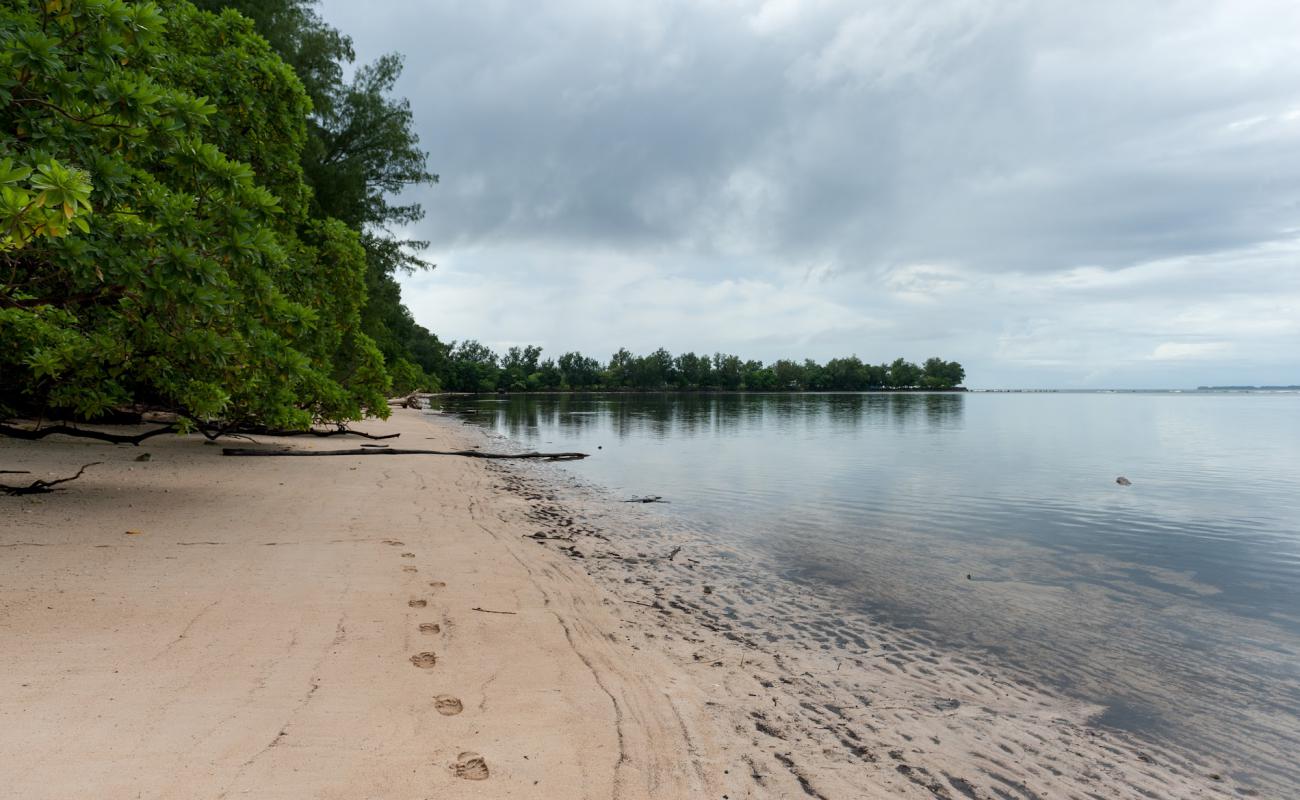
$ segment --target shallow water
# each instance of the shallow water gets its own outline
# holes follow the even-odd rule
[[[1057,394],[936,394],[569,396],[443,399],[442,406],[532,449],[582,450],[594,457],[564,468],[628,496],[661,495],[670,502],[653,506],[659,514],[761,555],[774,574],[892,625],[919,630],[951,645],[991,655],[1106,709],[1097,722],[1175,743],[1233,763],[1235,775],[1264,787],[1300,787],[1294,752],[1300,743],[1300,394]]]

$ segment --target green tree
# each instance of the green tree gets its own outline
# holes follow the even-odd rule
[[[650,354],[633,360],[631,370],[631,385],[637,389],[658,391],[676,382],[675,366],[673,357],[667,350],[660,348]]]
[[[300,162],[309,102],[299,80],[238,14],[208,15],[183,2],[129,3],[119,0],[49,0],[0,6],[0,220],[5,230],[0,259],[0,413],[61,413],[91,419],[125,403],[176,409],[188,420],[254,421],[278,427],[388,413],[384,397],[389,383],[380,352],[360,326],[366,264],[359,236],[340,223],[309,216]]]
[[[677,385],[683,389],[699,389],[708,388],[712,382],[712,364],[709,356],[700,356],[691,351],[677,356],[674,362],[674,372],[677,377]]]
[[[453,346],[449,355],[448,388],[454,391],[469,392],[494,392],[498,385],[500,370],[498,357],[491,349],[474,340],[468,340]]]
[[[762,361],[752,360],[744,362],[742,369],[743,389],[750,391],[769,391],[776,387],[776,376],[774,368],[765,366]]]
[[[343,65],[352,62],[355,57],[351,40],[324,22],[314,9],[315,0],[192,0],[198,8],[216,13],[229,8],[254,21],[257,30],[298,76],[315,110],[327,114],[337,86],[342,85],[344,76]]]
[[[625,348],[620,348],[611,358],[605,370],[604,382],[605,388],[617,389],[631,386],[632,372],[634,357],[632,353]]]
[[[501,371],[498,380],[498,388],[508,391],[525,391],[529,389],[529,378],[539,370],[539,361],[542,349],[536,346],[516,347],[510,348],[500,362]]]
[[[859,391],[866,388],[867,382],[863,364],[857,356],[851,356],[846,358],[830,359],[822,370],[823,388],[836,391]]]
[[[736,391],[740,389],[743,381],[742,362],[738,356],[718,353],[713,356],[712,371],[713,384],[715,388],[731,391]]]
[[[815,391],[822,391],[827,389],[825,375],[825,371],[822,366],[812,359],[806,359],[804,363],[804,388]]]
[[[564,388],[564,375],[554,360],[548,359],[540,363],[537,371],[530,375],[530,389],[534,390],[553,391]]]
[[[914,364],[902,358],[898,358],[888,366],[888,372],[889,386],[895,388],[912,388],[920,385],[922,376],[921,369]]]
[[[796,362],[789,360],[778,360],[772,365],[774,388],[781,390],[800,390],[807,387],[807,377],[805,368]]]
[[[258,31],[298,74],[313,104],[306,127],[307,145],[301,150],[300,167],[310,188],[313,214],[341,220],[360,234],[366,260],[366,301],[362,309],[362,328],[377,344],[396,377],[397,389],[437,387],[439,373],[429,372],[427,354],[446,349],[431,332],[416,324],[401,300],[397,274],[432,267],[418,255],[428,242],[399,239],[390,232],[393,226],[413,224],[424,216],[418,203],[397,204],[391,199],[410,186],[438,181],[427,169],[427,155],[420,149],[409,102],[391,95],[403,65],[400,55],[389,54],[358,68],[350,81],[344,79],[346,68],[355,58],[351,39],[325,23],[315,11],[316,0],[197,0],[209,10],[233,9],[253,20]]]
[[[562,374],[562,387],[576,390],[597,388],[600,384],[602,368],[600,364],[596,359],[584,356],[580,353],[570,352],[561,356],[558,361],[558,368]]]
[[[958,362],[949,362],[937,357],[933,357],[926,360],[923,366],[922,385],[928,388],[951,388],[961,384],[965,375],[964,370]]]

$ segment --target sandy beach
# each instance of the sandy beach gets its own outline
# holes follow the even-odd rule
[[[809,597],[768,595],[747,581],[742,559],[708,551],[706,538],[612,526],[613,512],[574,505],[576,495],[548,482],[546,470],[457,457],[228,458],[198,437],[161,437],[136,448],[68,440],[0,441],[0,468],[68,475],[87,462],[104,461],[59,493],[0,500],[0,794],[17,798],[783,798],[1089,798],[1241,796],[1224,768],[1091,726],[1098,711],[914,636],[841,618]],[[499,447],[475,429],[413,411],[357,427],[401,436],[402,447]],[[333,450],[340,439],[256,439],[264,445]]]

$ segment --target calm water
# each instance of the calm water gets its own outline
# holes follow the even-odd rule
[[[445,400],[445,406],[529,448],[586,451],[595,457],[564,468],[628,496],[661,495],[671,503],[653,507],[666,516],[761,554],[777,576],[898,626],[921,629],[958,647],[972,647],[1108,709],[1098,722],[1172,740],[1233,763],[1235,772],[1256,777],[1262,786],[1300,788],[1295,752],[1300,747],[1300,394],[1103,394],[568,396]]]

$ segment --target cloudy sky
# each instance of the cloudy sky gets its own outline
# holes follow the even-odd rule
[[[554,355],[575,348],[604,359],[618,347],[733,352],[751,358],[859,356],[870,361],[940,355],[966,364],[971,387],[1181,387],[1209,383],[1300,383],[1300,8],[1294,0],[1055,2],[951,0],[551,0],[544,3],[491,0],[323,0],[322,15],[354,38],[361,60],[398,50],[408,61],[399,91],[410,99],[439,185],[414,192],[429,214],[410,234],[432,241],[437,270],[404,280],[404,297],[418,320],[446,340],[476,338],[495,347],[535,342]]]

